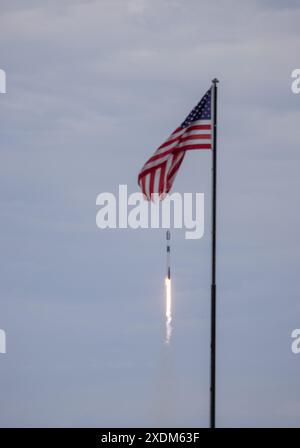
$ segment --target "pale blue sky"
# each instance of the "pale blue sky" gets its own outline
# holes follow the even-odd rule
[[[242,2],[235,0],[215,2],[190,0],[12,1],[2,1],[0,17],[0,67],[7,72],[7,94],[0,96],[1,131],[0,144],[0,175],[2,275],[0,285],[0,325],[7,333],[7,355],[0,355],[0,426],[208,426],[209,373],[210,153],[187,154],[174,186],[177,192],[205,192],[206,229],[203,240],[185,241],[183,229],[172,234],[172,263],[174,298],[174,326],[172,346],[164,347],[164,295],[165,255],[163,230],[98,230],[95,223],[97,194],[104,191],[117,192],[119,184],[127,184],[130,192],[137,191],[137,174],[144,161],[182,120],[206,91],[215,75],[220,79],[219,110],[217,426],[300,426],[300,355],[291,354],[291,331],[300,327],[299,244],[299,116],[300,96],[291,93],[291,71],[299,66],[299,2],[262,1]]]

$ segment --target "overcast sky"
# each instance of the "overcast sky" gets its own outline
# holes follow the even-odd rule
[[[299,116],[300,96],[291,92],[291,71],[299,67],[300,13],[299,1],[276,1],[116,0],[78,0],[40,1],[2,0],[0,18],[0,67],[7,73],[7,95],[0,94],[0,155],[1,243],[0,326],[7,333],[7,354],[0,356],[0,426],[135,426],[207,426],[209,421],[210,230],[210,153],[196,152],[187,155],[174,184],[174,192],[205,192],[205,236],[200,240],[184,240],[184,229],[172,232],[172,263],[174,302],[173,337],[170,347],[164,345],[164,299],[165,247],[163,230],[100,230],[96,226],[96,196],[104,191],[117,192],[119,184],[127,184],[130,192],[137,191],[137,173],[150,154],[179,125],[209,87],[212,78],[219,77],[218,287],[217,426],[300,426],[300,356],[291,353],[291,331],[300,327],[299,244],[300,213],[299,208]]]

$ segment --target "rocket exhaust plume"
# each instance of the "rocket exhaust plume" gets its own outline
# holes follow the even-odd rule
[[[166,344],[169,344],[171,339],[172,330],[172,326],[171,324],[172,320],[171,307],[172,304],[171,299],[171,279],[167,278],[165,279],[166,291]]]
[[[172,329],[172,324],[171,326],[172,318],[172,306],[171,285],[171,280],[170,259],[170,232],[168,229],[166,233],[167,247],[167,276],[165,280],[166,290],[166,344],[169,344],[171,339]]]

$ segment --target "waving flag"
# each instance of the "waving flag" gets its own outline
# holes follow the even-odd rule
[[[153,155],[145,164],[139,174],[138,178],[138,182],[144,195],[150,200],[153,193],[157,193],[163,195],[169,192],[185,155],[186,150],[207,150],[212,149],[212,88],[210,88],[184,121],[156,151]]]

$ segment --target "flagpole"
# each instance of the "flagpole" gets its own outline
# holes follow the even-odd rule
[[[212,80],[212,92],[213,100],[212,104],[213,106],[212,110],[213,116],[213,139],[212,162],[212,255],[211,260],[212,264],[211,271],[211,335],[210,358],[210,428],[215,428],[215,414],[216,392],[216,216],[217,194],[217,83],[219,82],[216,78]]]

